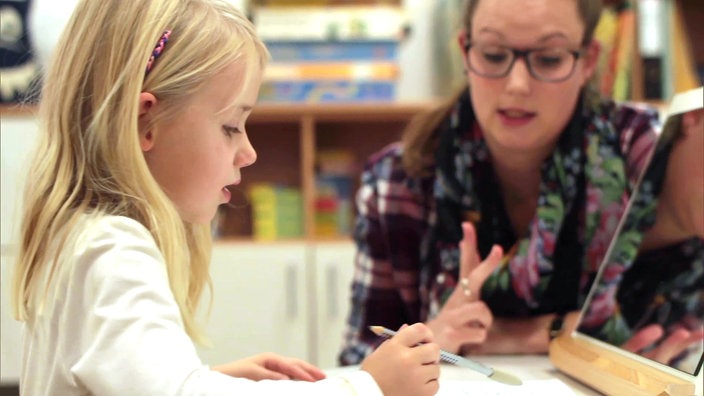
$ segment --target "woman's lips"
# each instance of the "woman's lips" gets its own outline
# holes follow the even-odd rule
[[[536,113],[517,109],[503,109],[498,111],[499,117],[502,123],[507,126],[522,126],[530,122],[536,115]]]

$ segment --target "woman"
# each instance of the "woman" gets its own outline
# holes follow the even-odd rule
[[[446,105],[413,121],[400,143],[389,146],[371,157],[362,176],[355,237],[358,246],[351,315],[340,362],[354,365],[374,349],[376,338],[366,328],[370,325],[396,326],[422,320],[434,331],[435,341],[445,350],[464,353],[545,353],[551,333],[575,326],[576,312],[586,297],[632,188],[653,148],[657,123],[657,112],[600,100],[589,93],[588,82],[596,66],[599,48],[592,36],[602,10],[598,0],[503,0],[491,1],[468,0],[457,42],[463,50],[469,88],[463,90]],[[460,254],[463,220],[468,237]]]

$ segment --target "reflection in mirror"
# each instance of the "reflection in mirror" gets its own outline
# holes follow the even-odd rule
[[[693,375],[698,375],[704,361],[704,112],[702,105],[704,90],[699,88],[675,99],[648,167],[631,199],[629,208],[606,256],[583,311],[577,331],[600,340]]]

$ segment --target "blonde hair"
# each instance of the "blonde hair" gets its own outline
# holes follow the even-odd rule
[[[24,194],[24,210],[21,223],[20,250],[14,279],[13,298],[14,316],[25,321],[38,311],[47,286],[39,273],[46,273],[50,283],[66,233],[83,213],[91,213],[127,216],[143,224],[153,236],[165,260],[171,289],[179,307],[186,331],[196,341],[203,341],[194,317],[204,287],[210,286],[209,267],[211,242],[209,226],[186,223],[150,173],[140,147],[138,136],[138,110],[140,92],[151,92],[159,101],[158,112],[151,123],[156,124],[172,116],[214,76],[234,62],[246,63],[245,83],[254,72],[263,70],[269,55],[251,23],[225,0],[82,0],[77,6],[58,44],[47,72],[40,105],[42,141],[37,149]],[[172,30],[169,42],[145,78],[145,70],[149,57],[165,30]]]
[[[435,140],[431,137],[439,125],[451,111],[457,101],[468,87],[464,84],[457,88],[447,99],[434,108],[418,115],[412,120],[404,131],[402,138],[404,150],[402,156],[402,164],[409,174],[415,176],[421,175],[424,163],[423,159],[435,151]],[[585,27],[582,44],[586,45],[592,42],[595,29],[599,21],[603,6],[601,0],[574,0],[578,8],[578,13]],[[467,33],[468,37],[472,30],[473,19],[479,0],[465,0],[462,12],[462,27]],[[593,92],[587,86],[584,91],[585,99],[592,101]]]

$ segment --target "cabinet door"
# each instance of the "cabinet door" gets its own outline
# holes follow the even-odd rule
[[[14,320],[10,303],[10,295],[11,285],[15,256],[8,253],[9,247],[3,245],[0,266],[0,278],[2,285],[0,288],[1,292],[0,300],[0,384],[18,384],[21,365],[22,349],[23,345],[22,338],[21,322]]]
[[[262,244],[244,243],[216,243],[213,248],[211,264],[211,275],[213,283],[213,293],[212,308],[205,328],[212,344],[211,348],[199,348],[199,353],[204,362],[211,365],[223,363],[264,352],[273,352],[283,355],[308,360],[307,329],[308,310],[306,304],[305,247],[303,243]],[[203,300],[202,313],[207,307],[207,300]]]
[[[341,349],[346,321],[350,310],[351,285],[353,274],[355,249],[353,241],[347,242],[322,242],[317,244],[315,248],[316,280],[317,312],[316,328],[317,334],[316,352],[317,356],[316,363],[323,368],[329,368],[338,366],[337,357]]]

